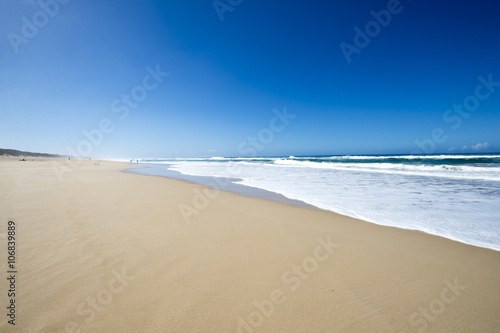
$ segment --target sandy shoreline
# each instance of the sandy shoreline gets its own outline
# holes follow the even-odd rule
[[[25,332],[481,332],[494,332],[500,330],[500,252],[467,245],[427,234],[376,225],[325,211],[297,207],[222,191],[215,192],[203,186],[163,177],[146,177],[119,171],[130,167],[126,162],[84,161],[78,166],[54,172],[54,161],[43,159],[21,162],[17,159],[0,158],[0,218],[2,222],[0,259],[4,268],[7,261],[7,221],[15,220],[17,240],[16,326],[9,325],[5,313],[0,324],[0,331]],[[8,281],[2,278],[0,303],[6,314]]]
[[[239,181],[239,178],[231,178],[198,176],[186,175],[179,172],[168,169],[168,166],[164,164],[159,165],[160,169],[156,164],[146,163],[148,164],[137,164],[137,167],[123,171],[142,175],[155,176],[160,176],[172,179],[176,179],[207,186],[213,188],[251,197],[267,199],[289,204],[297,207],[301,207],[317,209],[322,209],[318,207],[299,200],[291,199],[277,193],[254,187],[252,187],[235,183],[235,181]],[[214,178],[219,181],[215,183]]]

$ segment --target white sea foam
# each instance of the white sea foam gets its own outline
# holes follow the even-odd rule
[[[280,159],[273,162],[276,165],[285,165],[291,167],[314,168],[322,169],[345,170],[364,172],[370,172],[419,176],[440,177],[462,179],[500,181],[500,167],[459,166],[453,165],[439,165],[388,163],[334,163],[303,161]]]
[[[375,157],[380,161],[369,163],[356,163],[355,160],[367,160],[366,155],[350,158],[353,162],[345,162],[346,157],[342,156],[344,162],[324,161],[328,157],[319,162],[314,158],[225,158],[209,160],[187,160],[165,161],[172,169],[188,175],[239,178],[240,184],[279,193],[291,199],[300,200],[318,207],[384,225],[422,231],[479,246],[500,250],[500,169],[499,164],[471,164],[463,163],[455,164],[383,163],[384,158],[394,158],[394,156]],[[469,155],[465,157],[461,155],[453,155],[451,158],[466,160],[490,158],[498,159],[500,155]],[[436,161],[449,159],[451,155],[433,156]]]
[[[489,158],[498,158],[498,155],[448,155],[445,154],[441,155],[393,155],[379,156],[365,155],[367,156],[360,155],[354,156],[348,155],[340,156],[318,157],[320,159],[322,158],[335,160],[336,159],[341,159],[364,160],[377,160],[400,159],[409,159],[407,160],[424,159],[434,160],[443,159],[466,159]]]

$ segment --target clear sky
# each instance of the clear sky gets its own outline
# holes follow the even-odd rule
[[[427,0],[373,1],[177,0],[84,0],[0,0],[0,148],[64,154],[75,152],[103,158],[235,156],[254,148],[261,155],[364,154],[427,152],[500,152],[500,2],[483,0],[433,1]],[[285,110],[291,117],[282,122],[275,114]]]

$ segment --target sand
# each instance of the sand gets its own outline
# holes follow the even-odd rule
[[[9,281],[3,277],[0,286],[0,306],[3,310],[0,331],[6,332],[500,332],[500,252],[471,246],[418,232],[380,226],[332,213],[219,191],[209,191],[206,187],[178,180],[120,172],[129,165],[117,162],[86,161],[60,169],[67,162],[63,160],[0,158],[0,258],[3,276],[7,277],[7,224],[10,219],[16,223],[16,311],[15,326],[8,323]]]

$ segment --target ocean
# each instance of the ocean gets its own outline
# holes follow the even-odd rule
[[[420,231],[473,245],[500,251],[500,154],[457,154],[453,155],[397,155],[351,156],[256,157],[250,158],[241,157],[227,158],[223,157],[178,159],[140,159],[141,164],[150,166],[149,170],[135,168],[134,173],[165,175],[166,170],[188,176],[201,176],[205,180],[201,183],[224,189],[227,183],[265,190],[323,209],[382,225]]]

